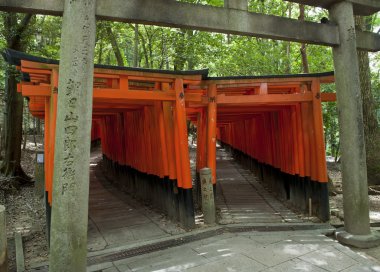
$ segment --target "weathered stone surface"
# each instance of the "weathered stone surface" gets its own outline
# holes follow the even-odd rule
[[[359,248],[371,248],[375,247],[380,246],[380,233],[373,230],[370,234],[366,235],[354,235],[347,232],[343,229],[338,229],[335,234],[338,241],[342,243],[347,245],[352,246]]]
[[[86,266],[89,183],[90,137],[92,114],[93,69],[93,61],[96,29],[95,20],[95,14],[96,0],[90,0],[76,1],[68,0],[65,3],[65,12],[63,17],[60,58],[58,105],[57,116],[54,167],[52,214],[50,249],[50,271],[86,271]]]
[[[248,1],[246,0],[224,0],[224,5],[227,9],[228,8],[243,10],[248,10]]]
[[[339,26],[341,45],[333,48],[333,52],[339,117],[342,161],[343,200],[344,204],[344,212],[345,230],[351,234],[356,235],[369,235],[370,233],[368,196],[366,166],[366,156],[364,135],[362,107],[358,61],[356,57],[357,52],[356,47],[356,37],[352,3],[340,2],[332,7],[330,11],[331,20]]]
[[[332,46],[339,44],[338,29],[336,25],[330,24],[322,24],[310,22],[302,22],[298,20],[280,17],[258,14],[234,8],[230,9],[164,0],[131,0],[127,1],[121,0],[98,0],[96,13],[98,17],[102,19],[129,22],[133,22],[174,27],[188,28],[216,32],[248,36],[252,36],[317,44]],[[0,0],[0,10],[7,11],[14,11],[57,15],[61,15],[63,11],[63,0],[52,0],[48,1],[32,0],[27,1],[19,0]],[[358,40],[358,48],[370,51],[380,51],[380,35],[362,32],[361,36],[363,39]],[[232,3],[238,0],[228,0]]]
[[[355,15],[361,15],[365,16],[370,15],[379,11],[380,9],[380,3],[379,1],[367,0],[350,0],[349,2],[353,3],[353,8]],[[340,2],[340,0],[291,0],[289,1],[312,6],[322,7],[325,8],[329,8],[336,3]]]
[[[204,168],[200,170],[201,196],[202,194],[202,209],[204,217],[204,222],[207,224],[215,224],[215,203],[213,190],[211,169],[209,168]]]
[[[4,205],[0,205],[0,272],[7,272],[8,270],[8,264],[7,257],[8,259],[7,252],[7,239],[6,232],[7,234],[6,227],[6,221],[5,216],[6,214]]]

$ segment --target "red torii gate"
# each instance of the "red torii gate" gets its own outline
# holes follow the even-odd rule
[[[92,140],[101,139],[103,155],[106,165],[126,174],[126,183],[122,187],[139,197],[153,202],[156,206],[187,227],[193,227],[194,217],[192,190],[193,186],[190,168],[186,120],[191,120],[197,127],[197,174],[202,167],[212,168],[214,185],[216,181],[216,140],[230,147],[239,158],[250,161],[272,188],[302,209],[306,209],[309,197],[313,200],[314,213],[325,221],[329,219],[327,181],[321,101],[335,101],[335,93],[320,93],[320,84],[334,82],[332,73],[280,76],[208,78],[208,70],[192,71],[169,71],[142,69],[97,65],[94,71]],[[50,205],[52,201],[52,183],[53,179],[59,62],[8,50],[5,55],[9,63],[15,64],[24,76],[18,87],[23,96],[29,97],[29,107],[32,114],[45,120],[45,164],[46,190]]]

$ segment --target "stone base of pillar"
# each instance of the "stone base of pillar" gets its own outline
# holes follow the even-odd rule
[[[374,231],[371,232],[371,234],[365,235],[357,235],[351,234],[344,230],[344,228],[340,228],[335,231],[335,235],[337,240],[341,243],[346,245],[351,246],[358,248],[371,248],[375,247],[380,246],[380,232]]]

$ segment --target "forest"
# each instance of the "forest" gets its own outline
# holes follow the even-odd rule
[[[178,29],[144,25],[112,22],[98,21],[95,54],[95,63],[111,65],[172,70],[190,70],[208,68],[210,76],[253,75],[275,75],[333,71],[332,49],[328,47],[251,37],[246,37],[198,31],[186,29]],[[42,135],[43,127],[42,121],[36,119],[29,114],[28,101],[16,92],[16,82],[20,75],[1,58],[0,63],[0,110],[0,147],[1,171],[4,176],[17,177],[17,182],[25,183],[30,180],[20,167],[21,148],[25,147],[27,136],[36,138],[36,135]],[[30,54],[53,59],[59,59],[61,21],[61,17],[38,15],[6,13],[2,12],[0,16],[0,47],[2,51],[7,47]],[[360,66],[364,117],[367,151],[369,183],[380,183],[380,146],[379,142],[380,96],[380,54],[376,53],[358,52]],[[278,0],[265,1],[259,0],[250,0],[249,11],[315,22],[328,22],[328,12],[325,10]],[[336,161],[339,160],[339,141],[338,108],[335,102],[323,103],[323,114],[325,134],[326,154]],[[356,17],[358,28],[375,32],[380,32],[380,18],[377,14],[367,17]],[[223,6],[223,0],[189,0],[182,1],[208,5]],[[335,84],[322,85],[322,92],[335,92]]]

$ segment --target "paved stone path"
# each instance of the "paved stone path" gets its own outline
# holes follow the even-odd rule
[[[217,152],[217,180],[216,205],[220,212],[220,218],[219,222],[222,224],[235,223],[273,223],[290,222],[295,223],[302,222],[296,214],[287,208],[264,188],[258,181],[257,177],[248,170],[243,168],[241,165],[234,161],[230,154],[220,147]]]
[[[289,232],[252,232],[233,234],[229,233],[220,235],[184,245],[113,262],[109,262],[89,267],[88,271],[118,272],[131,271],[151,271],[162,272],[167,271],[214,272],[229,271],[250,272],[261,271],[265,272],[308,271],[316,272],[329,271],[359,272],[363,271],[380,271],[380,264],[375,261],[354,252],[348,248],[323,235],[318,231],[293,231]]]
[[[114,262],[106,256],[114,256],[126,250],[136,250],[141,247],[150,248],[155,244],[164,244],[170,241],[180,241],[189,235],[219,228],[200,228],[190,233],[186,233],[176,225],[167,220],[161,215],[141,205],[112,186],[108,182],[97,166],[101,158],[99,152],[93,152],[90,167],[91,182],[90,186],[88,258],[103,258],[99,264],[89,266],[87,272],[162,271],[218,272],[223,271],[262,271],[266,272],[281,271],[339,271],[350,272],[373,271],[380,272],[380,264],[365,255],[353,251],[322,234],[323,230],[248,232],[217,232],[215,236],[148,253],[140,252],[134,257],[117,257]],[[237,227],[252,226],[274,226],[273,230],[277,230],[275,226],[291,224],[300,226],[297,216],[273,197],[260,185],[249,171],[243,169],[236,163],[223,150],[219,148],[217,165],[219,178],[217,204],[221,211],[221,223],[238,223]],[[46,266],[37,265],[35,271],[48,271]]]
[[[170,237],[171,235],[186,232],[175,224],[165,219],[164,216],[153,211],[136,202],[130,197],[119,191],[111,185],[107,186],[107,180],[101,181],[105,178],[100,171],[97,165],[101,160],[101,156],[100,152],[92,152],[91,156],[90,175],[89,225],[88,238],[88,248],[90,252],[118,246],[119,245],[126,245],[155,238]]]

